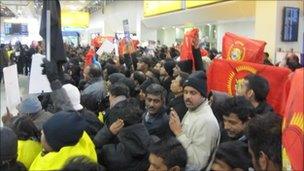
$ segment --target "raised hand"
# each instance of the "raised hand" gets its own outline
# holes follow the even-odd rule
[[[117,135],[121,129],[122,129],[124,125],[124,121],[122,119],[118,119],[110,126],[109,130],[110,128],[110,131],[113,135]]]

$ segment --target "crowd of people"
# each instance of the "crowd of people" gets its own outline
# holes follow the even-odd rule
[[[66,171],[89,170],[93,171],[110,170],[169,170],[173,171],[192,170],[212,170],[216,171],[243,170],[282,170],[281,143],[282,118],[274,112],[272,107],[266,100],[270,87],[266,79],[258,75],[249,75],[244,78],[244,82],[236,91],[236,96],[230,96],[226,93],[214,91],[207,92],[207,79],[217,79],[207,77],[206,73],[212,60],[221,56],[215,49],[207,50],[207,56],[202,59],[198,44],[194,44],[192,50],[195,61],[188,60],[178,61],[180,53],[178,47],[159,46],[151,53],[145,48],[139,48],[131,53],[126,53],[117,57],[113,54],[96,55],[96,47],[79,47],[65,46],[67,62],[60,67],[53,61],[43,60],[43,72],[47,77],[52,88],[52,93],[43,93],[38,96],[30,95],[17,106],[19,114],[15,117],[8,111],[3,115],[2,120],[5,126],[1,128],[1,170],[17,171],[28,170],[61,170]],[[19,42],[13,50],[10,46],[1,46],[1,58],[8,63],[1,63],[1,68],[13,63],[17,63],[19,74],[28,74],[31,55],[35,53],[43,53],[43,49],[37,49],[34,45],[26,51]],[[295,54],[288,54],[284,63],[280,64],[293,70],[300,67],[298,58]],[[272,65],[269,59],[265,57],[265,64]]]

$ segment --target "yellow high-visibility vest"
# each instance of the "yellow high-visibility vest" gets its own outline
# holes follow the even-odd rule
[[[36,141],[30,140],[18,140],[18,156],[17,161],[18,161],[24,164],[28,170],[34,160],[41,151],[42,149],[42,147],[40,143]]]
[[[97,162],[97,155],[95,150],[95,146],[94,144],[86,132],[85,131],[77,144],[73,146],[69,146],[63,147],[57,152],[50,152],[42,156],[42,153],[40,152],[37,157],[36,157],[29,170],[34,170],[32,171],[39,170],[39,171],[46,170],[58,170],[62,169],[68,160],[73,157],[78,156],[86,156],[92,160],[96,162]]]

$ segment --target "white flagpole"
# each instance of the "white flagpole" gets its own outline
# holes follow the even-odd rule
[[[51,44],[50,46],[51,40],[51,15],[48,2],[47,1],[48,7],[46,11],[46,57],[48,61],[51,61],[51,46],[50,48]]]

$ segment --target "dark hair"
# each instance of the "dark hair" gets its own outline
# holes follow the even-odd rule
[[[167,95],[166,89],[160,85],[155,83],[154,83],[150,85],[146,88],[146,93],[147,95],[150,94],[158,96],[161,96],[162,99],[166,99]]]
[[[143,62],[143,63],[147,64],[148,68],[150,68],[153,64],[152,63],[152,59],[147,56],[144,56],[138,59],[139,62]]]
[[[157,70],[153,68],[151,68],[147,71],[150,71],[156,79],[159,79],[160,75],[160,72]]]
[[[258,159],[261,151],[266,154],[269,159],[275,164],[281,168],[282,164],[281,147],[282,146],[281,139],[281,134],[282,129],[281,128],[282,120],[278,115],[278,114],[271,112],[261,115],[259,115],[249,121],[247,134],[249,145],[256,159]]]
[[[215,159],[218,159],[223,161],[229,165],[232,169],[239,168],[240,168],[243,170],[248,170],[249,167],[251,167],[251,158],[249,153],[248,152],[248,148],[246,144],[240,141],[229,141],[227,142],[221,143],[218,148],[215,155]]]
[[[183,169],[186,166],[187,162],[187,153],[183,146],[182,145],[175,137],[171,137],[157,142],[151,145],[150,145],[149,149],[150,153],[162,158],[164,162],[168,169],[175,166],[178,166]]]
[[[264,55],[267,57],[269,57],[269,53],[268,52],[264,52]]]
[[[179,66],[180,70],[189,74],[193,73],[192,72],[192,67],[193,63],[192,60],[183,60],[185,61],[180,61],[176,64]]]
[[[137,94],[135,90],[136,85],[135,84],[134,80],[125,77],[125,78],[120,79],[117,83],[122,83],[126,85],[129,89],[129,94],[131,97],[135,97]]]
[[[250,102],[245,97],[241,96],[233,96],[235,97],[231,97],[225,100],[225,102],[221,104],[222,106],[223,115],[225,116],[229,116],[232,113],[234,113],[243,123],[247,121],[250,117],[254,117],[254,108]]]
[[[92,78],[97,78],[102,76],[102,71],[101,67],[95,64],[91,64],[90,67],[89,72],[89,76]]]
[[[247,75],[245,78],[246,81],[247,79],[249,83],[248,88],[253,90],[255,95],[255,100],[259,102],[265,101],[269,91],[269,85],[268,81],[264,78],[258,75],[256,75],[250,74],[252,75]]]
[[[118,103],[112,108],[111,108],[109,113],[110,113],[109,123],[108,126],[109,126],[118,119],[120,118],[121,119],[124,121],[124,126],[127,127],[127,126],[136,124],[141,122],[141,117],[143,113],[143,112],[140,108],[140,106],[138,102],[135,98],[132,98],[125,100]]]
[[[149,78],[145,80],[139,87],[139,89],[143,91],[145,94],[146,92],[146,88],[153,83],[154,83],[152,79]]]
[[[293,71],[294,71],[298,68],[301,68],[302,67],[300,63],[299,62],[299,57],[297,55],[293,54],[292,55],[292,56],[286,59],[286,64],[290,70],[291,69]]]
[[[29,116],[25,115],[21,115],[16,118],[16,120],[14,120],[12,124],[12,128],[16,134],[18,138],[18,140],[24,140],[33,139],[39,141],[40,141],[41,132],[40,134],[40,132],[33,122]]]
[[[189,76],[189,74],[185,72],[180,72],[178,76],[182,77],[181,78],[180,83],[179,81],[180,86],[183,86],[184,82],[186,81]]]
[[[84,171],[82,170],[91,171],[103,171],[106,169],[97,163],[93,161],[89,158],[85,156],[77,156],[69,159],[66,163],[64,167],[61,171]]]
[[[119,82],[117,82],[110,86],[109,91],[112,96],[123,96],[121,95],[128,97],[129,97],[129,93],[130,91],[128,87],[123,83]]]
[[[23,163],[19,162],[15,160],[10,161],[9,163],[1,164],[0,166],[0,170],[3,171],[1,170],[6,171],[27,171],[27,170]]]
[[[108,80],[109,80],[111,84],[114,84],[120,80],[120,79],[125,78],[125,77],[126,76],[121,73],[114,73],[110,75],[109,76]]]
[[[112,74],[117,73],[119,72],[118,68],[114,65],[108,63],[107,65],[106,63],[105,69],[107,70],[107,74],[108,76]]]
[[[133,74],[134,81],[135,79],[139,84],[140,86],[146,79],[146,77],[144,73],[140,71],[135,71]]]

